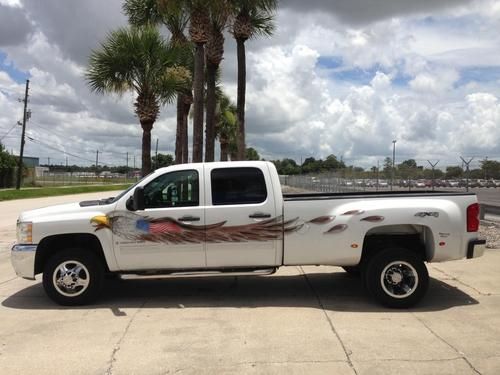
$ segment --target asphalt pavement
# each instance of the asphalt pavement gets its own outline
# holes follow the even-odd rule
[[[15,220],[20,211],[46,205],[100,197],[102,193],[83,195],[0,202],[0,373],[5,374],[302,374],[485,374],[498,375],[500,369],[500,250],[488,250],[483,258],[428,265],[432,279],[428,295],[416,309],[398,311],[380,307],[367,297],[359,280],[334,267],[284,267],[274,276],[258,277],[187,278],[156,280],[114,280],[107,283],[102,297],[96,305],[68,309],[55,305],[45,296],[38,276],[36,281],[23,280],[15,276],[9,261],[8,244],[15,240]]]

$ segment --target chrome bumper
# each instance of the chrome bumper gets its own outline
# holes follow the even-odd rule
[[[486,248],[486,240],[480,239],[482,240],[471,240],[468,245],[467,254],[467,259],[475,258],[483,256],[484,253]]]
[[[18,276],[26,279],[35,280],[35,257],[36,253],[37,245],[23,245],[17,244],[12,247],[11,252],[11,262],[13,267],[15,271]]]

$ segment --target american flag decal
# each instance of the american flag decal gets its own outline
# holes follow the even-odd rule
[[[97,216],[91,219],[96,231],[107,228],[120,238],[132,241],[144,241],[157,243],[174,244],[204,243],[242,242],[257,241],[262,242],[282,239],[284,235],[296,232],[304,227],[305,223],[299,221],[298,217],[286,220],[280,216],[250,224],[231,226],[226,226],[226,221],[205,225],[197,225],[185,224],[171,217],[155,218],[149,218],[129,212],[114,212],[106,216]],[[319,225],[324,225],[333,221],[336,216],[322,216],[309,220],[308,223]],[[336,226],[328,233],[334,233],[346,228],[342,226]]]

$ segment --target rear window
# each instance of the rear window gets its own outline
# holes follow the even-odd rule
[[[223,168],[212,170],[211,175],[212,197],[212,204],[215,205],[255,204],[264,202],[267,198],[267,191],[264,176],[261,170],[257,168]]]

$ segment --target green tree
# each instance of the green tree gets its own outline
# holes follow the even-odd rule
[[[125,0],[123,6],[123,10],[131,25],[141,27],[149,24],[156,25],[162,24],[167,28],[171,35],[171,41],[172,45],[182,50],[182,59],[181,64],[190,71],[192,77],[194,53],[192,44],[188,40],[185,33],[189,20],[189,15],[185,6],[183,7],[181,2],[177,1],[177,7],[166,7],[163,1],[152,0]],[[193,100],[192,93],[192,81],[184,89],[177,93],[177,122],[175,148],[175,160],[177,164],[188,162],[188,121],[190,108]]]
[[[246,90],[246,58],[245,43],[248,39],[259,36],[269,36],[273,34],[275,28],[274,17],[277,6],[277,0],[229,0],[232,6],[232,12],[234,17],[234,21],[232,27],[232,32],[237,44],[238,77],[237,102],[238,136],[238,159],[243,160],[245,156],[245,112]]]
[[[445,177],[448,179],[462,178],[462,177],[464,174],[464,172],[462,168],[458,166],[447,166],[446,169]]]
[[[320,171],[322,165],[322,161],[321,160],[317,160],[313,157],[310,157],[305,159],[301,167],[302,172],[305,173],[315,173]]]
[[[0,187],[9,187],[13,186],[14,182],[14,170],[17,165],[17,158],[5,151],[4,147],[0,142]]]
[[[257,161],[255,160],[260,160],[260,157],[258,153],[254,148],[250,147],[246,149],[245,158],[245,160],[252,160]]]
[[[223,59],[224,51],[224,36],[223,32],[227,24],[230,10],[227,1],[217,1],[212,3],[210,11],[210,32],[209,39],[206,46],[206,77],[207,81],[206,96],[206,125],[205,148],[205,161],[208,162],[214,161],[215,155],[216,122],[217,100],[217,80],[220,65]]]
[[[413,159],[409,159],[402,162],[402,163],[397,166],[398,177],[405,179],[411,178],[413,179],[417,178],[418,167],[416,161]],[[392,165],[391,163],[391,167],[392,169]]]
[[[390,179],[392,175],[392,159],[388,157],[387,156],[384,160],[383,165],[383,172],[384,176],[386,179]]]
[[[142,173],[146,176],[151,170],[151,133],[154,123],[159,115],[161,105],[171,101],[175,98],[177,92],[185,87],[189,78],[189,74],[177,69],[179,58],[179,51],[163,39],[156,28],[149,26],[141,28],[122,28],[110,33],[99,49],[92,51],[86,73],[86,79],[92,91],[99,93],[113,93],[122,94],[127,91],[134,91],[137,95],[135,103],[135,112],[138,117],[143,131],[142,144]]]
[[[152,163],[155,169],[166,167],[170,166],[170,165],[174,164],[174,158],[172,155],[168,154],[163,154],[159,153],[157,159],[155,155],[152,158]]]
[[[278,173],[284,175],[295,175],[300,173],[300,168],[297,164],[293,159],[286,158],[281,161],[277,161],[278,165],[277,164]]]
[[[237,148],[237,126],[236,107],[226,95],[221,92],[217,99],[216,115],[215,120],[216,124],[215,131],[216,136],[219,140],[220,144],[220,161],[228,161],[229,154],[233,154]]]
[[[499,179],[500,177],[500,162],[493,160],[483,159],[485,160],[480,161],[481,169],[485,179]]]
[[[330,170],[328,171],[335,170],[345,168],[345,164],[342,162],[338,161],[337,157],[332,154],[328,156],[322,164],[324,165],[322,165],[325,170]]]

